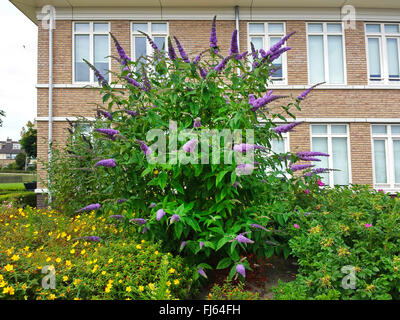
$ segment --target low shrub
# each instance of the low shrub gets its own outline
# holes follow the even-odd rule
[[[195,292],[191,277],[193,270],[184,264],[183,259],[161,251],[159,245],[137,240],[131,235],[136,230],[123,230],[118,219],[100,217],[96,217],[94,213],[68,218],[53,211],[44,211],[28,208],[26,210],[13,208],[9,206],[0,209],[0,299],[35,299],[39,300],[68,299],[186,299],[191,292]],[[45,289],[42,284],[43,279],[51,274],[53,269],[55,274],[55,289]],[[43,274],[43,269],[48,274]],[[51,281],[45,282],[51,285]]]
[[[11,193],[8,193],[0,195],[0,203],[3,202],[11,202],[20,207],[24,207],[28,206],[32,207],[36,206],[36,198],[37,196],[35,192],[15,192]]]
[[[208,300],[260,300],[261,298],[258,293],[249,291],[244,289],[244,284],[241,282],[234,284],[228,280],[226,280],[223,285],[216,284],[212,287],[208,296]]]
[[[372,191],[365,186],[354,186],[323,190],[319,193],[309,194],[310,200],[307,207],[296,207],[296,216],[292,215],[288,231],[290,238],[289,243],[293,255],[298,258],[299,273],[295,281],[290,283],[281,283],[275,290],[275,299],[400,299],[400,198],[394,198],[382,192]]]

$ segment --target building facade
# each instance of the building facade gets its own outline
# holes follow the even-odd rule
[[[8,137],[6,141],[0,141],[0,164],[1,168],[7,167],[10,164],[14,163],[17,155],[22,152],[20,143],[9,138]]]
[[[240,51],[250,50],[250,41],[258,48],[267,49],[287,33],[297,31],[287,42],[291,49],[277,62],[282,66],[270,88],[277,94],[295,96],[315,83],[326,82],[314,90],[302,104],[302,110],[295,113],[298,121],[305,121],[281,141],[275,141],[274,149],[291,152],[308,150],[328,152],[331,156],[318,165],[341,170],[325,174],[324,181],[329,185],[364,184],[387,191],[400,191],[400,2],[396,0],[381,1],[353,0],[352,6],[342,7],[343,1],[281,0],[278,7],[276,1],[226,0],[189,2],[180,0],[142,1],[123,0],[109,1],[72,1],[59,0],[50,2],[56,9],[53,37],[52,110],[52,136],[56,142],[62,144],[68,136],[66,118],[73,120],[80,116],[92,119],[96,113],[90,103],[101,102],[98,92],[86,86],[97,86],[92,71],[82,62],[84,57],[100,69],[119,70],[118,62],[106,57],[110,55],[118,56],[108,32],[115,35],[129,56],[135,59],[141,55],[151,53],[151,47],[139,31],[146,31],[158,45],[164,44],[168,36],[177,36],[191,58],[208,47],[212,17],[217,14],[217,37],[223,54],[227,56],[233,29],[238,28]],[[46,140],[49,135],[49,29],[41,22],[48,17],[42,9],[42,1],[10,0],[38,25],[38,112],[37,116],[38,136],[38,159],[46,159],[48,152]],[[38,171],[44,179],[47,173],[39,165]],[[39,186],[38,192],[46,192]]]

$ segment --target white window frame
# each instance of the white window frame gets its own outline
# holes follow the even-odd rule
[[[398,51],[399,67],[400,65],[400,33],[394,34],[386,33],[385,29],[385,25],[398,25],[400,30],[400,23],[378,23],[371,22],[367,23],[364,23],[365,37],[365,46],[367,61],[367,69],[368,83],[374,85],[391,85],[396,86],[400,85],[400,79],[396,81],[390,81],[389,76],[389,63],[387,57],[387,38],[397,38],[398,47]],[[380,59],[381,77],[380,81],[376,80],[371,80],[370,76],[369,55],[368,38],[378,38],[379,42],[380,54]],[[380,32],[374,33],[367,33],[367,25],[380,25]]]
[[[147,23],[147,31],[149,32],[145,32],[153,39],[155,37],[165,37],[165,52],[169,51],[168,50],[169,23],[166,21],[146,21],[136,20],[130,22],[131,41],[131,45],[132,61],[136,61],[135,38],[135,36],[139,36],[144,37],[143,33],[138,32],[134,32],[133,27],[134,23],[140,24],[144,24]],[[161,23],[166,24],[166,33],[156,33],[158,32],[153,33],[151,27],[152,23]],[[146,52],[148,56],[154,54],[153,49],[151,45],[147,39],[146,40]],[[158,49],[162,50],[162,47]]]
[[[21,149],[21,145],[17,143],[13,143],[13,150],[20,150]]]
[[[74,21],[72,24],[72,84],[97,84],[97,80],[95,79],[94,72],[91,68],[90,71],[90,81],[76,81],[75,78],[75,35],[89,35],[89,39],[90,43],[89,42],[90,52],[90,63],[94,66],[94,35],[107,35],[109,42],[109,50],[108,54],[109,58],[108,59],[109,67],[111,70],[111,38],[109,34],[111,30],[111,26],[110,22],[106,21]],[[94,32],[94,23],[99,23],[108,24],[108,32]],[[80,24],[83,23],[89,23],[89,32],[81,32],[75,31],[75,24]],[[108,75],[110,83],[112,80],[112,75],[110,72]]]
[[[323,35],[324,57],[324,61],[325,85],[331,85],[335,86],[340,85],[347,85],[347,70],[346,47],[345,34],[344,30],[344,26],[343,22],[337,22],[333,21],[327,22],[319,22],[315,21],[311,22],[306,22],[306,33],[307,55],[307,61],[308,81],[309,85],[316,84],[311,82],[310,75],[309,46],[309,35]],[[344,76],[343,74],[344,83],[329,83],[329,67],[328,44],[328,35],[339,35],[342,37],[343,59],[343,70]],[[341,32],[327,32],[327,24],[341,24]],[[309,33],[308,28],[312,24],[322,24],[323,28],[323,32],[315,32]]]
[[[394,125],[400,125],[400,124],[371,124],[371,147],[372,153],[373,183],[375,189],[381,189],[389,191],[400,191],[400,183],[395,183],[394,151],[393,144],[393,140],[400,140],[400,134],[392,134],[391,126]],[[385,151],[386,167],[386,171],[387,183],[376,183],[375,165],[374,140],[385,141]],[[373,133],[372,129],[374,125],[386,125],[386,134]]]
[[[263,41],[263,49],[267,51],[271,47],[270,43],[270,37],[278,37],[283,38],[286,34],[286,23],[283,21],[252,21],[247,23],[248,47],[248,52],[252,53],[251,52],[251,37],[262,37]],[[287,53],[285,52],[282,56],[282,79],[276,78],[271,77],[273,84],[288,85],[288,76]],[[279,23],[283,24],[283,33],[270,33],[268,27],[268,23]],[[264,25],[264,33],[250,33],[250,24],[261,24],[262,22]]]
[[[328,148],[328,155],[329,153],[328,162],[328,169],[335,169],[333,166],[332,138],[341,138],[345,137],[347,139],[348,167],[349,176],[348,178],[349,182],[348,186],[352,184],[352,174],[351,155],[350,128],[348,124],[344,123],[311,123],[310,126],[310,150],[312,150],[312,141],[313,137],[317,138],[319,137],[323,138],[327,138]],[[346,134],[332,134],[332,125],[342,125],[346,126]],[[327,133],[320,133],[322,134],[314,133],[313,135],[312,128],[313,125],[327,125]],[[333,188],[335,186],[334,181],[334,171],[328,171],[329,179],[329,186]],[[313,164],[319,164],[317,162]]]

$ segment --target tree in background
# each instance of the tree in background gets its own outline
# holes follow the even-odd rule
[[[26,124],[27,129],[23,128],[21,134],[22,139],[21,137],[20,143],[22,148],[25,152],[28,157],[31,158],[36,158],[37,156],[37,129],[34,128],[34,124],[32,122],[28,121],[27,126]]]
[[[17,155],[15,161],[17,171],[18,170],[23,170],[25,167],[27,154],[26,156],[25,152],[22,152]]]
[[[3,122],[2,117],[5,117],[5,112],[2,110],[0,110],[0,128],[2,126]]]

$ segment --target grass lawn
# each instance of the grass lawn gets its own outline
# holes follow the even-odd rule
[[[23,183],[0,183],[0,192],[3,191],[24,191],[25,189],[25,187]]]
[[[34,173],[30,173],[24,174],[26,173],[0,173],[0,185],[5,184],[11,184],[29,182],[36,181],[36,174]]]

